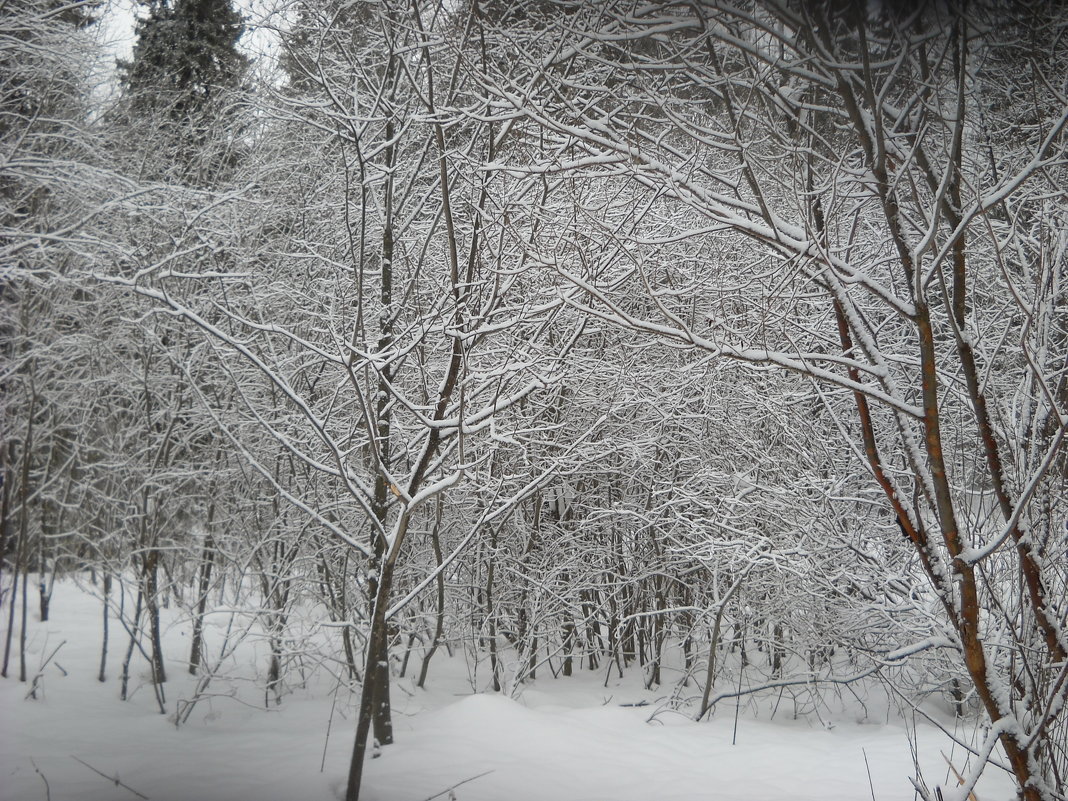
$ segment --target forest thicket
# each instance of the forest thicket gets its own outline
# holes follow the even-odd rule
[[[494,690],[509,693],[537,674],[641,670],[648,685],[675,684],[698,720],[737,689],[720,675],[725,661],[752,672],[746,692],[885,684],[907,704],[937,693],[988,727],[970,784],[992,757],[1004,764],[1027,801],[1065,801],[1068,778],[1068,267],[1068,14],[1062,2],[968,2],[507,0],[289,0],[275,9],[274,49],[257,58],[242,48],[246,20],[225,0],[153,0],[141,8],[135,48],[109,95],[96,86],[98,6],[81,0],[0,2],[0,364],[4,676],[26,680],[26,616],[46,617],[55,576],[90,570],[106,611],[121,587],[130,649],[120,670],[124,689],[132,657],[152,665],[159,708],[181,724],[192,708],[167,701],[159,608],[177,603],[194,623],[187,668],[208,688],[219,663],[200,636],[206,608],[220,598],[256,608],[255,634],[271,644],[263,691],[267,704],[282,704],[308,616],[330,629],[333,645],[312,661],[360,689],[348,801],[357,801],[366,751],[392,742],[391,681],[407,672],[432,682],[435,654],[468,648]]]

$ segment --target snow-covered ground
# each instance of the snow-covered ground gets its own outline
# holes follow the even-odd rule
[[[913,756],[905,724],[893,717],[858,724],[855,714],[823,715],[823,722],[743,708],[733,746],[734,706],[725,703],[710,721],[695,723],[668,703],[669,688],[646,691],[637,672],[621,680],[583,671],[570,678],[541,677],[514,698],[472,691],[471,666],[463,656],[439,653],[432,664],[427,690],[414,689],[412,678],[398,679],[393,691],[396,742],[367,765],[363,797],[369,801],[421,801],[436,798],[464,801],[646,801],[733,800],[906,801],[915,797]],[[98,682],[101,603],[69,580],[57,584],[49,623],[30,622],[27,666],[31,679],[56,647],[62,645],[41,672],[36,699],[26,697],[30,686],[18,682],[17,631],[10,678],[0,681],[0,800],[131,801],[140,795],[156,801],[295,801],[341,797],[353,738],[355,699],[322,671],[305,686],[292,688],[279,707],[263,708],[263,693],[250,678],[265,671],[263,644],[248,640],[211,689],[223,695],[201,701],[180,729],[157,708],[143,657],[134,655],[131,701],[120,702],[118,676],[128,637],[113,620],[107,682]],[[920,723],[914,736],[928,783],[942,783],[948,801],[956,784],[941,752],[963,771],[967,756],[934,726]],[[169,680],[166,687],[169,714],[178,700],[192,698],[194,680],[184,669],[191,627],[173,610],[165,610]],[[1015,795],[1010,777],[990,766],[975,791],[979,801],[1006,801]],[[484,667],[473,685],[485,685]]]

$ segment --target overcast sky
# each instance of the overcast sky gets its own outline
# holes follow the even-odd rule
[[[134,37],[133,30],[134,16],[133,12],[134,4],[133,0],[107,0],[98,27],[102,43],[118,58],[128,58],[131,54]]]
[[[115,59],[130,59],[135,38],[134,31],[136,0],[106,0],[96,33],[109,55],[108,67],[113,74]],[[272,56],[276,49],[278,37],[273,28],[279,24],[280,15],[271,10],[279,4],[273,0],[236,0],[236,6],[246,18],[247,30],[240,43],[241,49],[249,56],[261,58],[265,55]]]

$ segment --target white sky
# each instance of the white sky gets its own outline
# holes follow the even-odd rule
[[[106,0],[96,32],[100,42],[109,54],[110,79],[114,81],[115,59],[130,59],[135,38],[134,31],[136,0]],[[279,23],[280,16],[276,9],[278,4],[272,0],[236,0],[236,6],[246,19],[246,32],[240,43],[241,48],[249,57],[272,60],[277,48],[278,36],[274,29]],[[271,64],[260,64],[269,68]]]
[[[108,0],[104,5],[99,24],[96,26],[102,43],[117,58],[128,58],[131,53],[134,39],[133,30],[134,17],[133,10],[134,4],[133,0]]]

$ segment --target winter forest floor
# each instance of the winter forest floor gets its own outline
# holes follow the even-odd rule
[[[484,663],[473,678],[470,659],[441,652],[432,664],[426,690],[415,689],[412,674],[393,683],[395,741],[367,766],[363,797],[369,801],[418,801],[446,797],[462,801],[680,801],[692,799],[903,801],[916,797],[908,778],[915,773],[908,731],[912,726],[881,702],[869,701],[867,718],[858,703],[837,699],[818,715],[795,719],[788,696],[771,715],[774,699],[743,704],[733,746],[734,702],[722,702],[710,721],[693,723],[691,708],[671,704],[672,682],[647,691],[637,668],[620,680],[613,671],[606,687],[604,669],[556,679],[546,670],[512,697],[485,691],[489,677]],[[160,715],[143,657],[133,656],[129,702],[120,702],[118,677],[129,638],[113,618],[106,683],[97,682],[101,639],[101,601],[69,579],[56,584],[50,622],[31,621],[27,639],[27,676],[39,674],[36,701],[18,678],[18,631],[14,639],[9,678],[0,682],[0,800],[131,801],[139,796],[157,801],[287,801],[341,798],[353,738],[355,698],[321,669],[301,687],[297,665],[287,673],[289,691],[280,706],[263,709],[264,642],[250,637],[223,666],[220,674],[182,728],[173,724],[173,710],[194,695],[194,679],[185,669],[191,626],[175,609],[165,610],[168,681],[165,686],[168,716]],[[942,753],[964,772],[967,755],[934,726],[919,721],[913,734],[928,785],[956,786]],[[991,765],[975,790],[978,801],[1004,801],[1014,796],[1011,779]],[[961,737],[972,739],[974,725],[960,726]]]

